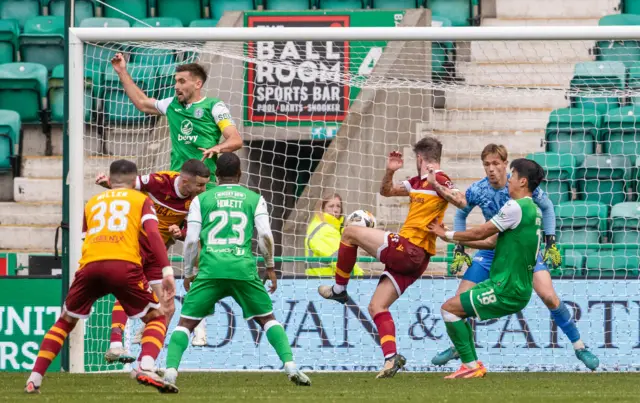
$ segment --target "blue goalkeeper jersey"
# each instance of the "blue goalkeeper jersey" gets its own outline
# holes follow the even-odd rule
[[[466,226],[464,222],[466,218],[473,208],[479,206],[486,221],[494,217],[510,198],[508,187],[508,182],[502,189],[494,189],[491,185],[487,177],[486,177],[476,182],[475,182],[467,189],[466,194],[467,206],[463,209],[457,212],[454,223],[454,229],[457,231],[465,230]],[[538,187],[533,193],[532,198],[535,204],[540,208],[543,213],[543,222],[546,234],[555,234],[555,215],[553,210],[553,206],[546,193]]]

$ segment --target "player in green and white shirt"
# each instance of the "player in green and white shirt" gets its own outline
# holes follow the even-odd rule
[[[492,219],[481,226],[467,231],[447,231],[438,223],[430,223],[429,229],[445,240],[452,241],[477,249],[495,249],[495,256],[490,269],[489,279],[479,283],[467,291],[448,300],[442,305],[441,312],[448,334],[460,356],[463,365],[446,379],[485,377],[486,369],[478,359],[471,325],[464,318],[476,317],[480,320],[484,320],[502,317],[521,311],[529,302],[533,288],[533,270],[535,266],[542,236],[542,213],[531,197],[533,192],[544,178],[544,171],[540,165],[529,159],[516,159],[511,163],[512,173],[509,179],[509,193],[511,198]]]
[[[167,357],[166,383],[175,384],[178,366],[187,347],[190,334],[202,319],[213,312],[215,304],[224,297],[231,296],[242,308],[244,320],[255,320],[265,332],[268,340],[283,363],[285,372],[290,380],[298,385],[310,386],[310,379],[296,367],[289,342],[283,327],[275,318],[271,300],[258,273],[255,258],[252,251],[252,237],[254,226],[258,233],[258,245],[266,264],[266,273],[271,283],[269,292],[274,293],[278,285],[274,269],[274,244],[266,200],[260,195],[238,184],[241,174],[240,159],[233,153],[220,154],[216,174],[219,185],[195,197],[189,209],[187,234],[184,245],[184,285],[188,292],[184,300],[179,322],[171,336]],[[200,243],[201,249],[197,276],[193,276]]]
[[[167,116],[171,140],[171,154],[170,171],[179,171],[181,166],[189,159],[202,159],[209,168],[212,174],[210,188],[215,184],[216,159],[219,153],[236,151],[242,147],[242,140],[227,106],[219,99],[202,95],[201,91],[207,78],[206,72],[202,66],[196,63],[183,64],[176,67],[175,80],[175,96],[159,100],[148,97],[135,83],[127,71],[123,54],[117,53],[110,62],[118,75],[126,93],[137,109],[144,113]],[[220,143],[221,137],[225,138],[224,142]]]

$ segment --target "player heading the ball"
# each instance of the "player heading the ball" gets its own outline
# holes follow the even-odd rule
[[[168,349],[165,379],[169,384],[174,384],[178,375],[177,371],[184,352],[188,345],[189,335],[202,319],[213,313],[215,304],[224,297],[231,296],[241,308],[245,320],[255,320],[265,332],[268,340],[275,350],[284,365],[285,372],[290,380],[298,385],[307,386],[311,384],[309,378],[296,367],[290,345],[284,329],[274,316],[271,299],[259,277],[251,242],[254,228],[258,231],[258,246],[265,260],[267,277],[271,281],[270,292],[275,292],[277,288],[277,279],[274,268],[274,244],[266,201],[262,196],[240,185],[241,169],[240,159],[234,153],[222,153],[219,158],[216,174],[219,185],[195,197],[190,207],[188,218],[189,229],[184,245],[184,285],[187,292],[184,300],[178,325],[173,331]],[[197,277],[194,272],[200,244],[201,246]]]
[[[402,156],[399,152],[390,152],[386,172],[380,187],[380,194],[385,197],[398,196],[410,196],[409,212],[399,234],[395,234],[378,229],[352,225],[345,227],[338,252],[338,258],[334,286],[325,285],[318,287],[318,292],[323,298],[335,300],[344,304],[349,300],[346,288],[356,261],[359,246],[386,265],[368,308],[379,333],[381,346],[385,361],[383,369],[378,373],[377,378],[393,377],[406,363],[406,358],[397,353],[395,327],[389,308],[404,292],[413,283],[422,276],[432,256],[436,253],[436,236],[428,232],[427,225],[434,220],[441,223],[449,202],[457,206],[464,197],[455,187],[447,175],[440,170],[440,163],[442,152],[442,145],[436,138],[426,137],[417,142],[413,148],[416,158],[417,176],[398,184],[393,184],[393,174],[404,166]]]
[[[153,201],[158,220],[158,228],[167,249],[177,240],[183,240],[187,232],[186,219],[190,204],[194,197],[203,192],[210,179],[210,170],[203,162],[197,159],[190,159],[183,164],[179,172],[168,171],[152,173],[148,175],[137,176],[135,183],[135,189],[143,192]],[[146,234],[142,234],[140,238],[143,271],[147,280],[159,298],[168,323],[170,323],[175,311],[175,306],[173,296],[169,298],[163,294],[160,284],[162,279],[162,265],[154,254],[146,253],[148,241]],[[116,301],[113,308],[110,338],[110,347],[105,356],[106,362],[115,362],[129,363],[135,360],[123,346],[123,333],[128,319],[120,303]],[[110,188],[109,177],[104,174],[99,174],[95,183],[106,188]],[[142,338],[142,332],[135,334],[133,344],[139,344]]]
[[[144,194],[134,189],[137,175],[136,163],[125,160],[116,160],[110,166],[110,183],[112,188],[94,196],[87,203],[84,210],[82,255],[79,263],[79,267],[64,303],[61,316],[45,335],[32,372],[25,388],[26,393],[38,393],[45,372],[62,348],[64,341],[80,319],[88,319],[94,302],[105,295],[112,294],[120,301],[124,311],[129,317],[140,318],[145,324],[139,369],[136,375],[138,382],[155,387],[164,392],[177,392],[176,388],[162,380],[155,372],[155,361],[164,342],[167,326],[166,319],[160,308],[159,300],[150,287],[143,273],[139,239],[143,230],[147,234],[150,250],[159,260],[163,267],[162,287],[165,294],[172,297],[175,293],[175,284],[173,274],[158,228],[158,222],[151,200]]]
[[[217,155],[223,152],[232,152],[241,148],[243,143],[229,110],[221,99],[202,95],[203,87],[207,79],[207,73],[200,64],[192,63],[177,65],[175,72],[175,96],[159,100],[147,96],[135,83],[127,71],[125,59],[123,53],[117,53],[111,60],[111,64],[118,75],[127,95],[138,110],[144,113],[155,115],[166,115],[171,138],[171,171],[179,171],[184,162],[193,158],[203,160],[211,172],[211,187],[215,182],[215,174]],[[219,145],[222,136],[226,140]]]

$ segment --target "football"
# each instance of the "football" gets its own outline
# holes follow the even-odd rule
[[[372,228],[374,228],[376,224],[376,220],[375,216],[371,213],[365,210],[356,210],[347,216],[345,226],[351,225]]]

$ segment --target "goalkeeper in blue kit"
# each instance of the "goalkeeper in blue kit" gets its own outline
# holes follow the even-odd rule
[[[561,301],[554,290],[548,266],[555,268],[560,266],[561,257],[555,243],[555,216],[553,205],[546,194],[538,187],[533,193],[532,198],[541,211],[546,248],[538,257],[533,276],[533,288],[548,308],[554,321],[572,343],[577,357],[588,369],[595,370],[599,364],[598,358],[587,349],[566,305]],[[481,209],[484,217],[487,221],[496,215],[509,199],[507,167],[507,149],[503,145],[488,144],[482,152],[481,157],[487,177],[472,184],[466,192],[466,207],[457,211],[454,220],[454,231],[464,231],[466,227],[466,218],[473,208],[477,206]],[[457,294],[461,294],[489,278],[489,270],[494,259],[494,250],[479,250],[472,259],[464,251],[464,246],[458,245],[455,250],[451,271],[455,274],[460,271],[465,263],[469,266],[457,290]],[[433,365],[444,365],[451,360],[460,358],[456,348],[452,346],[433,357],[432,361]]]

